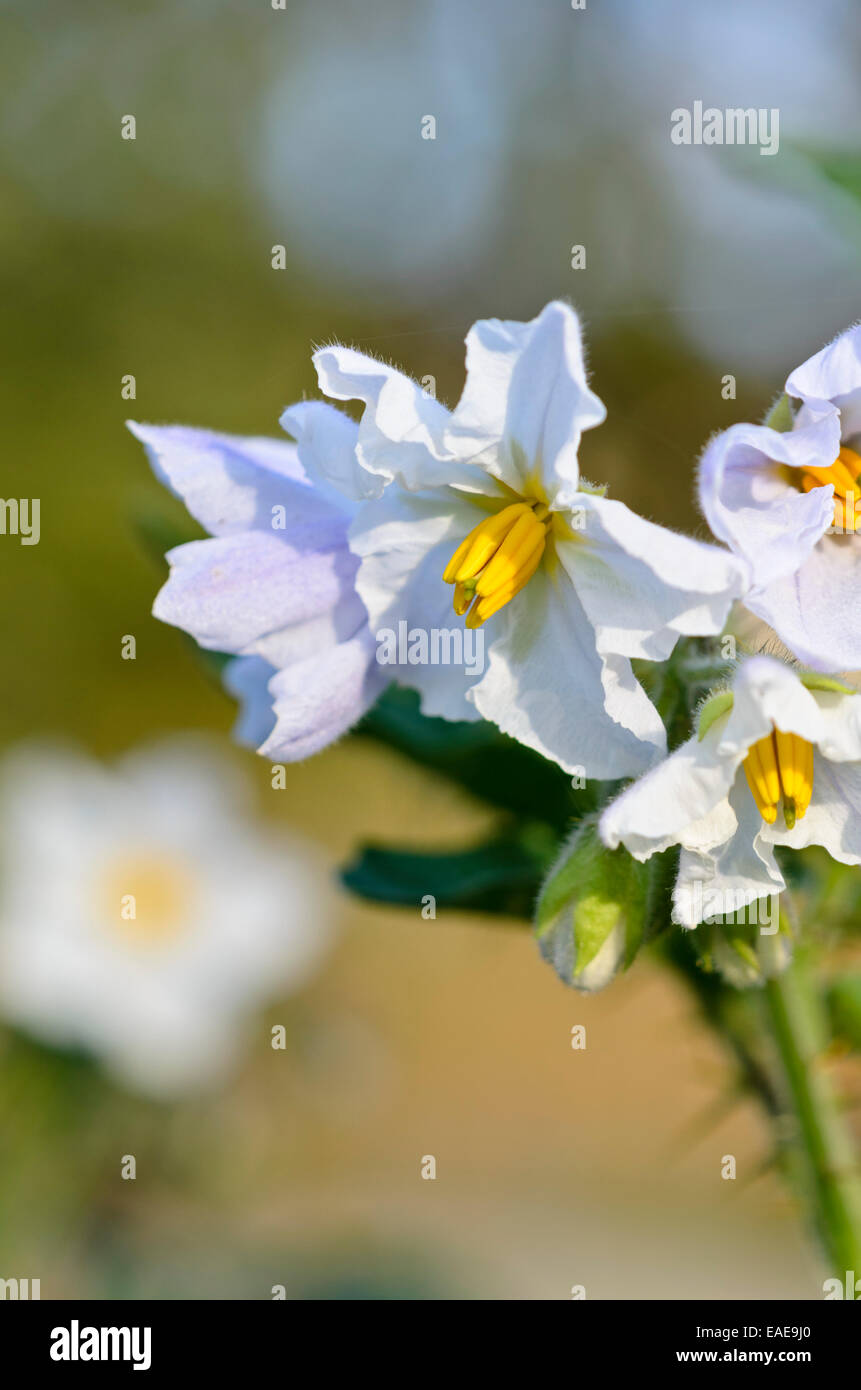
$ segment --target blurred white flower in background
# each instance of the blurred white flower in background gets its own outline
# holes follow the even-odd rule
[[[174,737],[135,749],[109,769],[67,746],[21,745],[0,762],[0,1009],[8,1021],[54,1045],[79,1047],[101,1059],[109,1071],[131,1088],[162,1098],[218,1081],[236,1060],[259,1005],[303,986],[325,953],[332,936],[332,907],[326,875],[308,845],[250,815],[246,783],[233,764],[202,736]]]

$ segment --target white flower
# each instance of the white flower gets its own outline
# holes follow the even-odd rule
[[[612,802],[601,817],[600,832],[605,844],[614,849],[621,843],[640,861],[675,844],[681,845],[679,873],[674,892],[674,919],[691,927],[710,916],[729,915],[755,901],[781,892],[786,885],[774,855],[775,845],[799,849],[815,844],[825,847],[834,859],[849,866],[861,863],[861,695],[826,677],[803,676],[769,656],[756,656],[742,662],[731,690],[714,695],[701,712],[698,732]]]
[[[578,318],[566,304],[551,303],[530,323],[490,320],[477,323],[467,336],[467,381],[460,402],[452,413],[402,374],[347,347],[326,347],[314,355],[321,387],[331,398],[364,400],[353,476],[333,472],[328,481],[364,500],[350,526],[350,548],[362,558],[355,582],[375,633],[405,619],[411,629],[447,629],[455,611],[472,628],[488,623],[488,666],[478,680],[449,666],[403,666],[396,675],[422,692],[424,712],[452,719],[486,718],[568,770],[609,778],[645,769],[666,749],[662,721],[632,672],[631,658],[666,659],[681,635],[717,633],[743,583],[741,567],[730,553],[654,526],[581,480],[577,455],[582,432],[604,420],[605,408],[587,385]],[[287,410],[281,423],[296,434],[295,411]],[[327,474],[322,449],[318,467]]]
[[[262,1001],[302,986],[331,939],[325,878],[309,859],[308,848],[250,819],[244,806],[244,781],[204,740],[176,738],[137,750],[109,770],[67,747],[25,746],[7,755],[0,767],[0,1004],[6,1019],[54,1044],[80,1047],[101,1058],[109,1070],[133,1088],[162,1097],[220,1078],[236,1057],[252,1012]]]
[[[861,585],[861,429],[861,326],[854,326],[794,371],[786,382],[786,395],[802,402],[794,414],[786,407],[783,431],[739,422],[715,437],[703,453],[699,485],[701,507],[715,536],[729,545],[745,565],[750,585],[743,601],[802,662],[823,672],[861,668],[861,622],[857,619]]]

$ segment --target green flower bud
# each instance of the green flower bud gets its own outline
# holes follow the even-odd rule
[[[784,919],[778,919],[775,900],[773,918],[774,931],[763,930],[762,926],[755,923],[738,923],[732,918],[701,924],[696,930],[701,963],[706,969],[717,970],[728,984],[739,989],[762,986],[770,979],[782,973],[791,962],[793,946],[792,932]]]
[[[624,850],[609,851],[599,840],[594,817],[583,821],[564,845],[540,893],[535,916],[535,931],[541,953],[564,982],[588,993],[604,987],[616,974],[631,963],[643,939],[647,921],[653,874],[649,864],[640,864]]]

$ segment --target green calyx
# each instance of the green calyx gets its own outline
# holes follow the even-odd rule
[[[698,731],[698,739],[700,742],[719,718],[730,711],[734,702],[734,696],[732,690],[718,690],[708,697],[700,708],[697,725]]]
[[[586,817],[565,844],[545,882],[536,907],[535,932],[541,953],[567,984],[590,991],[603,987],[632,961],[644,939],[652,933],[650,924],[655,864],[642,865],[621,849],[611,851],[601,843],[595,817]]]
[[[794,417],[789,396],[784,392],[774,403],[765,418],[764,422],[765,426],[779,432],[790,432],[794,426]]]
[[[801,682],[809,691],[820,691],[852,695],[859,693],[855,688],[834,678],[814,672],[805,672],[798,675]]]

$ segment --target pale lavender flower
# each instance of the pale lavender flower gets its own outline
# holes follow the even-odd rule
[[[346,535],[357,505],[324,479],[317,466],[321,453],[331,474],[354,468],[355,425],[344,415],[321,402],[297,407],[292,415],[298,445],[264,438],[244,438],[176,426],[160,427],[129,422],[129,428],[145,446],[157,476],[178,495],[212,538],[183,544],[169,552],[170,576],[154,602],[154,616],[187,632],[204,648],[236,655],[225,671],[226,686],[244,703],[237,734],[271,759],[294,761],[321,750],[355,724],[383,688],[384,675],[378,664],[365,610],[353,584],[358,561],[349,548]]]

